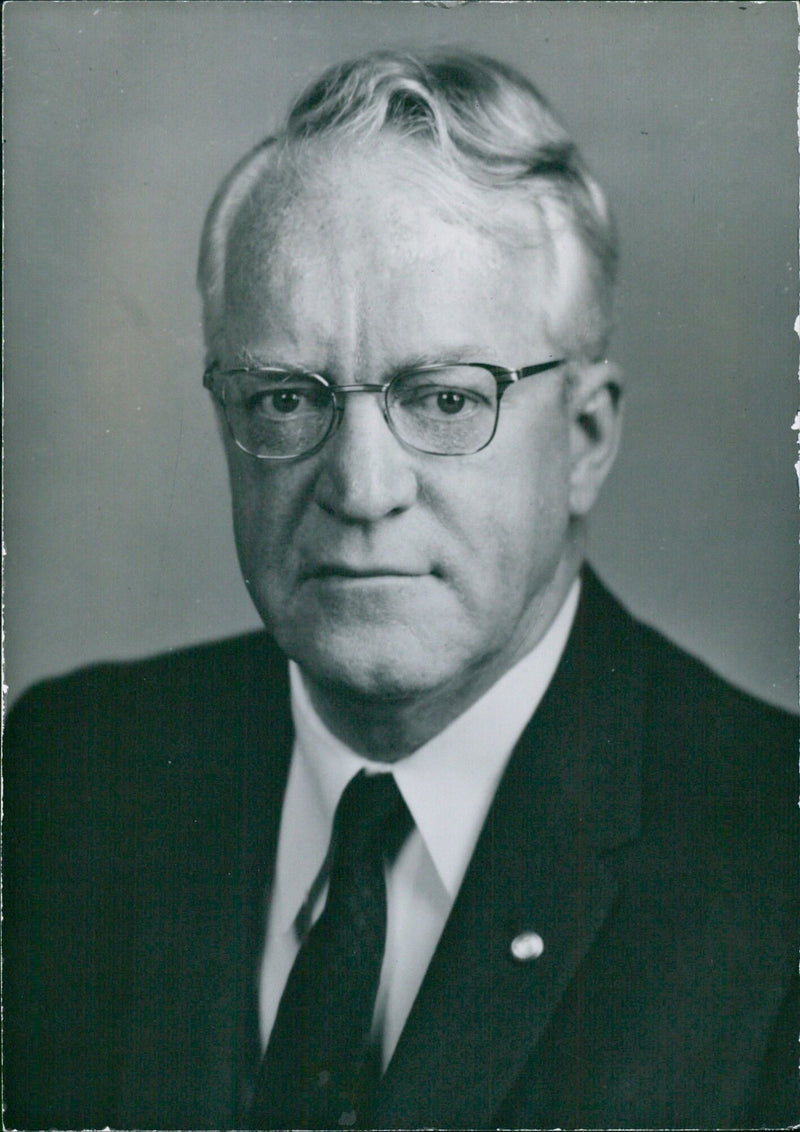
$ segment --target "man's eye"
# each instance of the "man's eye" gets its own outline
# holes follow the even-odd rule
[[[438,393],[436,399],[438,408],[444,413],[448,415],[455,415],[459,413],[464,409],[466,402],[466,397],[463,392],[455,390],[446,390]]]
[[[317,413],[325,408],[325,395],[321,389],[291,386],[268,389],[262,389],[246,398],[244,403],[247,414],[255,418],[276,418],[309,413]]]
[[[269,406],[276,412],[282,414],[289,414],[295,411],[299,407],[301,399],[299,394],[295,391],[286,390],[282,390],[266,395],[262,400],[269,402]]]
[[[428,384],[423,386],[402,390],[397,400],[400,407],[407,412],[433,417],[465,415],[478,411],[485,400],[470,389]]]

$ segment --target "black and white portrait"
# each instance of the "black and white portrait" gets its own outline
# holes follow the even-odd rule
[[[22,1128],[784,1127],[800,1119],[797,983],[797,333],[796,10],[790,3],[418,2],[15,3],[4,8],[4,419],[5,545],[3,811],[5,1125]]]

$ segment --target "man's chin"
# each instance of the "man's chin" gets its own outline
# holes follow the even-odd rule
[[[348,696],[366,700],[405,701],[425,696],[448,684],[455,677],[453,652],[446,654],[440,649],[432,647],[409,632],[390,631],[375,628],[368,634],[340,634],[320,640],[296,638],[290,642],[278,641],[311,681],[335,689]]]

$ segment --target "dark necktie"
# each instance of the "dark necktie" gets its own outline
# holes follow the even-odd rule
[[[302,945],[288,979],[257,1080],[250,1125],[254,1128],[349,1128],[366,1126],[370,1096],[379,1076],[379,1055],[370,1045],[370,1034],[386,938],[386,900],[384,861],[396,855],[413,822],[391,773],[368,777],[362,770],[346,787],[335,813],[330,851],[329,889],[325,909]]]

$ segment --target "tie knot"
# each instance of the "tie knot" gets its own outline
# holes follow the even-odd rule
[[[393,775],[389,773],[369,775],[362,769],[349,783],[341,796],[334,819],[331,848],[334,860],[342,852],[381,852],[390,859],[399,849],[412,824],[412,819]]]

